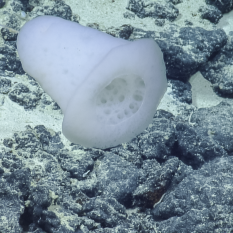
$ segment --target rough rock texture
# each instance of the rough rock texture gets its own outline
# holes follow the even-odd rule
[[[1,208],[2,223],[7,219],[8,225],[0,223],[0,229],[4,232],[20,232],[24,229],[30,229],[29,233],[39,229],[48,232],[77,232],[77,228],[82,232],[123,232],[129,229],[137,233],[139,228],[143,232],[155,232],[156,228],[162,232],[174,232],[180,227],[183,232],[207,232],[207,229],[221,229],[221,219],[231,230],[231,198],[231,166],[232,160],[229,156],[232,152],[230,129],[232,123],[227,119],[232,118],[231,105],[226,103],[210,109],[201,109],[192,114],[190,121],[182,122],[180,118],[175,118],[170,114],[159,110],[149,128],[130,143],[111,149],[111,152],[93,149],[82,150],[75,145],[71,151],[65,148],[60,139],[59,134],[48,130],[43,126],[38,126],[33,129],[29,127],[25,132],[17,133],[11,138],[5,139],[0,155],[1,165],[1,200],[3,208]],[[166,131],[161,140],[157,139],[160,131]],[[153,144],[142,139],[146,137],[154,140]],[[138,211],[126,214],[127,210],[134,209]],[[216,118],[221,118],[221,125],[216,123]],[[181,225],[185,218],[189,224]],[[224,186],[229,187],[229,191],[224,191]],[[214,127],[214,134],[208,133]],[[223,207],[224,215],[219,213]],[[229,112],[223,111],[229,107]],[[10,208],[3,203],[9,203]],[[160,154],[167,155],[159,158]],[[209,122],[204,122],[207,117]],[[216,217],[210,217],[215,213]],[[11,230],[7,230],[9,225]]]
[[[232,103],[229,101],[225,101],[214,107],[198,109],[196,112],[194,112],[190,120],[194,124],[193,128],[196,130],[199,135],[202,135],[212,141],[214,151],[210,154],[214,155],[217,151],[216,147],[219,147],[220,150],[224,150],[231,155],[233,154],[233,143],[232,138],[233,120]]]
[[[2,55],[0,58],[0,74],[3,75],[7,75],[7,71],[9,72],[13,72],[17,74],[24,74],[25,72],[23,71],[21,63],[18,57],[16,57],[16,50],[15,46],[10,45],[6,45],[2,47],[0,47],[0,54]]]
[[[210,5],[206,7],[201,7],[199,10],[201,13],[202,18],[205,19],[206,19],[215,24],[217,24],[222,16],[223,16],[221,11],[217,8],[214,6]]]
[[[177,80],[168,80],[168,86],[171,86],[172,90],[171,94],[175,100],[176,99],[179,100],[181,102],[191,104],[192,102],[192,97],[191,84],[189,82],[185,82],[185,83],[181,81]]]
[[[36,106],[38,103],[43,92],[42,92],[41,88],[37,87],[35,91],[31,90],[26,86],[23,84],[20,83],[12,87],[12,92],[11,90],[8,96],[14,102],[18,103],[20,105],[24,106],[25,109],[36,107]]]
[[[157,220],[161,220],[157,224],[157,231],[168,232],[209,232],[210,229],[215,229],[216,232],[230,232],[233,230],[232,217],[233,208],[232,203],[233,200],[232,195],[233,189],[232,185],[233,179],[233,157],[228,157],[226,158],[218,158],[212,163],[205,164],[202,168],[197,171],[193,171],[189,176],[185,178],[177,185],[176,189],[172,191],[164,197],[164,201],[156,206],[156,207],[152,212],[153,217]]]
[[[170,21],[174,21],[178,15],[179,13],[179,11],[172,3],[164,1],[157,1],[137,0],[129,0],[128,4],[127,9],[133,12],[139,17],[141,18],[150,17],[157,19],[157,18],[162,19],[166,19]]]
[[[6,94],[10,91],[11,85],[11,80],[4,78],[0,78],[0,93],[2,94]]]
[[[222,0],[224,1],[220,0],[216,1],[217,0],[206,0],[206,3],[214,6],[218,8],[222,13],[226,13],[231,11],[233,8],[232,0]]]
[[[208,62],[208,63],[202,66],[201,71],[202,75],[213,84],[213,87],[216,92],[224,96],[233,97],[233,32],[231,32],[228,37],[228,41],[227,43],[222,49],[219,53],[215,54],[211,58]]]

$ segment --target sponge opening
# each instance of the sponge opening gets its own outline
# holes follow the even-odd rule
[[[146,88],[145,84],[142,78],[136,75],[132,74],[125,74],[117,77],[113,79],[110,83],[100,90],[96,96],[95,103],[97,118],[102,123],[113,125],[118,124],[133,116],[138,110],[143,102]]]

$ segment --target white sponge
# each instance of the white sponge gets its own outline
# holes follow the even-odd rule
[[[110,36],[97,30],[82,26],[76,23],[52,16],[40,16],[26,23],[19,32],[17,42],[18,53],[25,71],[39,82],[42,87],[58,104],[64,113],[63,127],[63,133],[70,141],[87,147],[108,148],[130,140],[143,131],[151,122],[157,107],[166,89],[167,84],[165,66],[160,48],[152,39],[143,39],[132,42]]]

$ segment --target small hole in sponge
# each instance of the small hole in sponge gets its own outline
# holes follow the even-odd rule
[[[139,108],[137,104],[135,103],[130,103],[129,108],[130,108],[132,113],[133,113],[137,112],[138,108]]]
[[[129,106],[130,109],[134,109],[134,104],[132,102]]]
[[[118,119],[123,119],[123,114],[119,114],[117,115]]]
[[[101,103],[105,104],[107,101],[106,99],[102,98],[101,101]]]
[[[142,96],[138,94],[134,94],[133,96],[134,100],[139,101],[139,102],[143,100],[143,97]]]
[[[111,90],[115,87],[113,85],[109,84],[109,85],[105,87],[105,89],[110,90]]]
[[[145,84],[143,80],[139,77],[138,76],[135,80],[135,84],[137,87],[138,88],[145,88]]]

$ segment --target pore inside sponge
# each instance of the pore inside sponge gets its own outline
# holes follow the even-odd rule
[[[134,75],[128,76],[130,75],[123,75],[116,78],[100,92],[97,94],[95,102],[96,106],[96,114],[101,118],[108,124],[118,124],[123,121],[132,116],[137,112],[141,105],[143,101],[145,92],[145,84],[143,80],[138,76]]]
[[[87,147],[108,148],[130,140],[143,131],[152,120],[157,107],[166,89],[167,84],[165,66],[160,48],[152,39],[143,39],[131,42],[119,38],[115,38],[92,28],[84,27],[76,23],[53,16],[40,16],[26,23],[19,32],[17,42],[18,53],[25,71],[39,82],[42,87],[59,105],[64,113],[64,117],[62,129],[64,134],[70,141]]]

